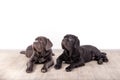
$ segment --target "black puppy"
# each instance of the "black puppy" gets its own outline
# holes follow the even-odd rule
[[[63,53],[57,58],[56,62],[55,69],[60,69],[62,66],[62,62],[65,61],[65,63],[71,64],[66,68],[67,73],[68,72],[77,67],[85,65],[85,63],[93,60],[96,60],[98,64],[102,64],[104,62],[108,62],[108,60],[106,56],[106,53],[102,52],[99,52],[101,51],[96,48],[96,47],[89,45],[80,46],[80,43],[78,38],[74,35],[69,34],[63,37],[65,38],[63,39],[61,45],[62,43],[62,48],[64,49]]]
[[[51,47],[53,46],[52,42],[47,38],[42,36],[38,37],[35,39],[35,43],[34,41],[32,45],[32,50],[30,47],[30,52],[34,52],[30,54],[28,52],[28,55],[31,55],[29,61],[27,63],[27,67],[26,72],[29,73],[33,71],[33,68],[36,63],[43,63],[44,64],[41,70],[41,72],[45,73],[46,72],[48,71],[48,68],[52,66],[53,64],[54,66],[54,60],[53,62],[52,53],[53,55]]]

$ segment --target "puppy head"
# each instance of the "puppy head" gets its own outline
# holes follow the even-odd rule
[[[74,48],[76,48],[80,46],[80,43],[78,37],[74,35],[69,34],[65,36],[64,37],[62,41],[62,48],[65,49],[70,50]]]
[[[38,37],[36,38],[34,44],[33,42],[33,47],[37,52],[41,52],[45,50],[47,51],[47,50],[51,49],[51,48],[53,45],[49,39],[45,37],[39,36],[41,37]]]

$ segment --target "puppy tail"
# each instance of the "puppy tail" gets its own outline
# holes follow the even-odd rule
[[[25,51],[21,51],[20,54],[25,54]]]

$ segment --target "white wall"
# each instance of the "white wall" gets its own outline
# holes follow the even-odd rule
[[[91,44],[97,46],[98,48],[105,49],[120,49],[120,36],[119,38],[120,32],[120,28],[119,30],[120,24],[120,0],[77,0],[79,1],[73,0],[0,0],[0,49],[22,49],[26,48],[29,44],[33,44],[32,43],[37,36],[45,36],[49,38],[54,44],[53,48],[61,48],[60,44],[62,39],[64,35],[69,33],[77,35],[81,41],[81,45],[86,44]]]

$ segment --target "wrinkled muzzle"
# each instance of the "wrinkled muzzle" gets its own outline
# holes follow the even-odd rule
[[[33,45],[34,50],[36,50],[37,52],[41,52],[45,49],[44,48],[43,44],[42,44],[38,42],[34,42]]]
[[[68,41],[64,39],[62,41],[62,47],[68,50],[68,51],[72,49],[73,48],[73,44]]]

